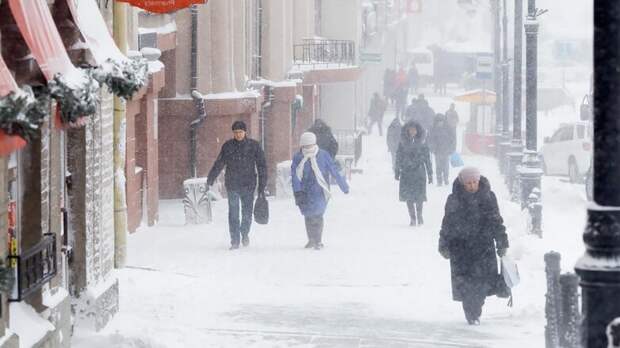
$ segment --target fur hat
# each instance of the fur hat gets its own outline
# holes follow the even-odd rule
[[[232,131],[239,130],[247,131],[247,129],[246,124],[242,121],[235,121],[232,126]]]
[[[305,132],[301,135],[300,140],[300,146],[306,146],[315,145],[316,143],[316,136],[314,133],[310,132]]]
[[[463,183],[473,179],[480,180],[481,174],[479,170],[475,167],[464,167],[460,172],[458,176],[460,182]]]

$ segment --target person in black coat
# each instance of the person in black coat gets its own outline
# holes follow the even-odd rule
[[[425,131],[421,125],[414,121],[409,121],[402,127],[401,138],[398,148],[395,169],[395,179],[400,180],[399,191],[399,197],[401,201],[406,202],[411,220],[410,226],[421,225],[424,223],[423,216],[423,203],[427,200],[426,193],[426,180],[430,185],[432,182],[432,168],[429,149],[424,140]]]
[[[438,186],[448,185],[449,175],[449,159],[456,149],[456,134],[454,129],[449,125],[445,116],[437,113],[433,127],[430,132],[428,140],[429,146],[435,158],[436,173]]]
[[[225,142],[222,147],[218,157],[208,175],[207,186],[211,187],[221,172],[225,167],[225,186],[228,194],[229,214],[229,227],[231,239],[231,250],[239,249],[240,237],[244,247],[249,245],[249,234],[252,221],[254,198],[254,193],[257,187],[257,177],[258,179],[258,193],[263,194],[267,181],[267,175],[265,155],[259,143],[252,139],[247,138],[246,133],[247,128],[243,121],[235,121],[232,127],[234,138]],[[241,221],[239,221],[239,214],[241,204]]]
[[[467,322],[471,325],[478,325],[486,296],[495,295],[498,276],[498,270],[496,254],[501,257],[505,254],[509,246],[508,239],[495,195],[491,189],[489,181],[475,168],[469,167],[462,170],[453,184],[453,191],[447,200],[439,240],[439,252],[445,258],[450,260],[453,300],[462,302],[463,308]]]
[[[392,168],[395,169],[397,151],[399,146],[402,128],[402,124],[397,116],[390,124],[387,130],[386,138],[387,140],[388,152],[390,153],[392,160]]]
[[[317,144],[319,148],[328,152],[331,156],[334,160],[338,152],[339,145],[336,139],[333,134],[331,129],[324,121],[320,119],[316,119],[314,123],[308,130],[316,135],[317,139]]]

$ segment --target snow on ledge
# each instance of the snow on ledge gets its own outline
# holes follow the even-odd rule
[[[172,33],[177,31],[177,27],[175,22],[171,22],[164,25],[158,27],[150,28],[142,27],[138,28],[138,33],[141,34],[151,33],[166,34]]]
[[[620,212],[620,207],[608,206],[604,206],[600,205],[595,202],[590,202],[588,205],[587,209],[592,211],[607,212]]]
[[[36,312],[34,308],[24,302],[13,302],[9,304],[10,318],[9,326],[19,337],[20,347],[32,347],[42,339],[48,332],[56,330],[55,327],[48,321],[44,319]]]
[[[209,94],[205,95],[204,99],[209,100],[214,100],[233,99],[252,98],[256,98],[260,97],[260,93],[256,91],[243,91],[239,92],[231,92],[221,93]]]
[[[43,292],[43,297],[42,302],[46,307],[51,308],[55,308],[70,295],[67,290],[61,287],[60,286],[54,294],[49,290]]]

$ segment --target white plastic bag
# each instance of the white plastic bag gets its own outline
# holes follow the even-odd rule
[[[505,283],[509,288],[513,288],[520,283],[520,277],[517,265],[511,258],[507,256],[503,256],[501,259],[502,274],[504,278]]]

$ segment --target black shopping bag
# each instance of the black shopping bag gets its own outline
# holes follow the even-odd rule
[[[264,194],[260,193],[257,198],[254,207],[254,219],[256,223],[261,224],[267,224],[269,220],[269,207],[268,202]]]

